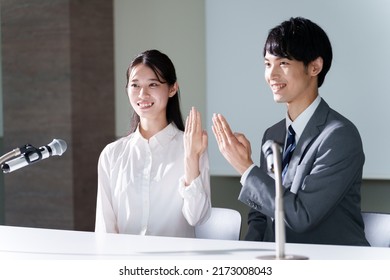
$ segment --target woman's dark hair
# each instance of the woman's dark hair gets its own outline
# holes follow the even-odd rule
[[[172,62],[168,56],[161,52],[157,50],[148,50],[139,54],[133,59],[128,68],[126,74],[127,78],[126,89],[129,85],[130,73],[132,69],[139,64],[143,64],[147,66],[152,69],[161,83],[166,83],[170,86],[173,86],[177,80],[175,68]],[[168,99],[166,114],[167,119],[168,123],[172,122],[176,125],[178,129],[184,131],[184,124],[180,108],[180,98],[179,96],[180,90],[178,89],[175,95],[174,95]],[[139,115],[134,111],[131,118],[130,133],[135,131],[140,121]]]
[[[269,31],[263,51],[263,55],[265,56],[266,52],[279,57],[298,60],[303,62],[305,66],[319,57],[323,58],[323,67],[318,76],[318,88],[323,84],[325,77],[331,66],[332,60],[332,47],[329,38],[323,29],[316,24],[309,20],[301,17],[296,17],[282,23]]]

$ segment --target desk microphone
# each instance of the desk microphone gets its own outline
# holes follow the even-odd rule
[[[268,140],[263,144],[262,149],[263,153],[266,160],[267,166],[267,171],[273,173],[275,172],[274,167],[274,157],[273,153],[272,146],[275,141],[271,140]],[[281,150],[280,151],[281,153]]]
[[[60,139],[53,139],[53,141],[47,145],[37,148],[33,147],[32,145],[28,144],[22,147],[15,149],[6,155],[10,154],[14,157],[20,155],[19,157],[10,160],[3,163],[1,166],[3,173],[9,173],[19,169],[25,166],[35,163],[39,161],[55,155],[61,156],[67,149],[67,145],[65,141]]]
[[[285,230],[284,213],[283,196],[284,188],[282,184],[282,175],[281,164],[282,166],[281,154],[282,150],[280,145],[276,142],[272,140],[267,140],[262,147],[262,149],[267,161],[267,167],[268,171],[273,172],[275,176],[275,211],[274,215],[275,229],[275,233],[276,255],[257,257],[263,259],[275,259],[284,260],[288,259],[303,260],[308,258],[304,256],[292,255],[285,255]]]

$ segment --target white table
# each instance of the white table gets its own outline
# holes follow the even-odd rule
[[[142,236],[118,234],[105,234],[90,232],[32,228],[5,226],[0,226],[0,259],[14,260],[77,260],[81,259],[92,260],[110,259],[115,260],[145,260],[149,259],[170,260],[176,259],[185,260],[252,260],[265,255],[275,255],[275,243],[259,242],[214,240],[149,236]],[[345,246],[314,245],[302,244],[286,244],[285,251],[287,255],[298,255],[305,256],[312,260],[390,260],[390,248],[384,248]]]

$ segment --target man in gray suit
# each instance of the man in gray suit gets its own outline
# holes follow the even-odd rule
[[[295,243],[305,243],[370,246],[365,237],[360,205],[361,201],[360,193],[364,155],[360,135],[353,123],[332,109],[328,105],[319,95],[319,90],[331,65],[332,59],[332,48],[328,37],[321,27],[306,18],[291,18],[270,30],[263,51],[265,62],[265,78],[271,89],[275,102],[287,104],[286,118],[266,130],[263,137],[262,144],[269,140],[275,141],[284,146],[283,161],[287,163],[283,170],[283,192],[286,232],[286,242]],[[243,134],[232,132],[225,118],[217,113],[213,117],[213,131],[222,154],[226,159],[241,175],[242,189],[238,199],[251,207],[248,217],[248,231],[245,240],[274,241],[275,185],[274,175],[268,170],[265,156],[261,154],[260,167],[256,166],[251,159],[251,145]],[[291,135],[291,142],[286,146],[288,130]]]

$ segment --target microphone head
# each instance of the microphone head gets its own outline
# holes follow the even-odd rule
[[[273,154],[272,147],[272,146],[274,142],[273,140],[268,140],[263,144],[262,149],[263,152],[266,158],[267,157],[272,154]]]
[[[61,156],[66,150],[67,148],[67,144],[64,140],[60,139],[53,139],[53,141],[47,145],[51,148],[52,152],[52,155],[57,155]]]

